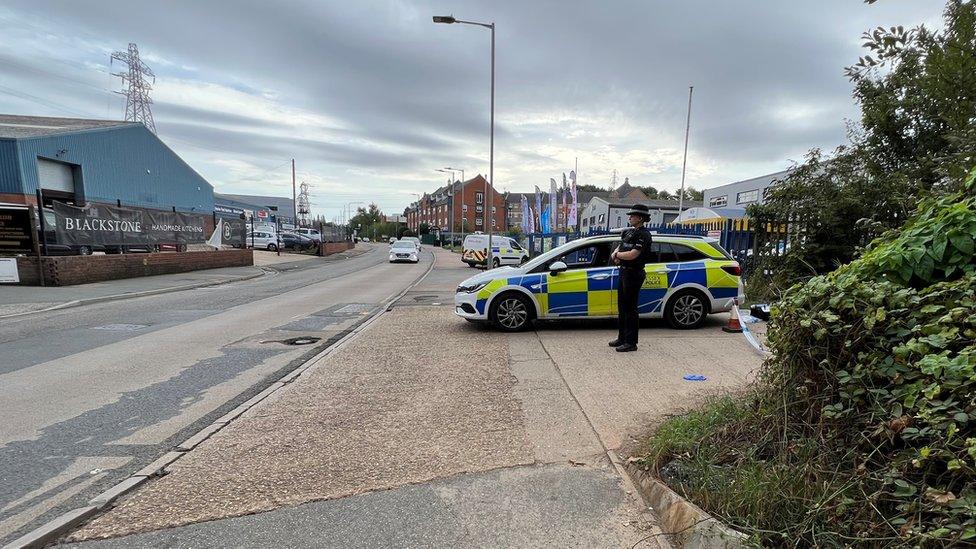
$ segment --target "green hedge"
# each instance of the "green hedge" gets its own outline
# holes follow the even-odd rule
[[[651,442],[644,464],[654,469],[681,470],[674,483],[709,509],[709,501],[721,503],[710,509],[766,545],[910,545],[935,546],[976,541],[976,244],[976,173],[973,169],[961,193],[922,202],[914,216],[900,229],[875,240],[859,259],[789,290],[773,309],[767,340],[773,356],[765,362],[754,391],[703,435],[694,449],[674,433],[682,430],[672,424]],[[744,486],[757,474],[780,479],[758,491]],[[783,504],[766,509],[748,501],[758,495]]]

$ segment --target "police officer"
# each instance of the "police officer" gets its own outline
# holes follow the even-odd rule
[[[615,347],[618,352],[637,351],[639,321],[638,312],[638,303],[639,293],[646,276],[644,266],[648,261],[652,239],[650,232],[643,226],[650,218],[648,207],[637,203],[628,213],[630,227],[621,234],[621,243],[611,257],[614,263],[620,265],[619,273],[620,287],[618,293],[618,338],[608,343],[611,347]]]

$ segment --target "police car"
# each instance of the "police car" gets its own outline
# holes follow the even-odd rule
[[[584,318],[616,317],[619,268],[610,262],[611,253],[620,242],[620,236],[611,234],[584,238],[569,242],[516,267],[507,266],[493,269],[467,279],[456,288],[455,309],[457,315],[470,321],[487,321],[503,331],[518,331],[527,328],[533,319]],[[686,329],[701,326],[708,314],[730,311],[734,298],[744,298],[740,266],[719,244],[718,239],[698,236],[652,234],[651,259],[645,268],[647,275],[639,295],[638,308],[641,318],[664,318],[673,328]]]

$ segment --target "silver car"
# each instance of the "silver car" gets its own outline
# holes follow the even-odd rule
[[[419,251],[415,243],[408,240],[403,239],[395,242],[390,246],[389,259],[389,263],[400,262],[404,262],[419,263]]]

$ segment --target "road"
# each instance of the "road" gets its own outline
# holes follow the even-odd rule
[[[290,271],[225,285],[105,303],[0,320],[0,403],[4,418],[0,425],[0,543],[7,542],[65,511],[75,508],[155,459],[341,337],[385,301],[413,283],[427,268],[433,257],[426,252],[420,265],[387,264],[384,246],[376,246],[371,252],[345,261],[326,263],[311,261]],[[319,343],[300,347],[282,341],[300,336],[320,337]]]

